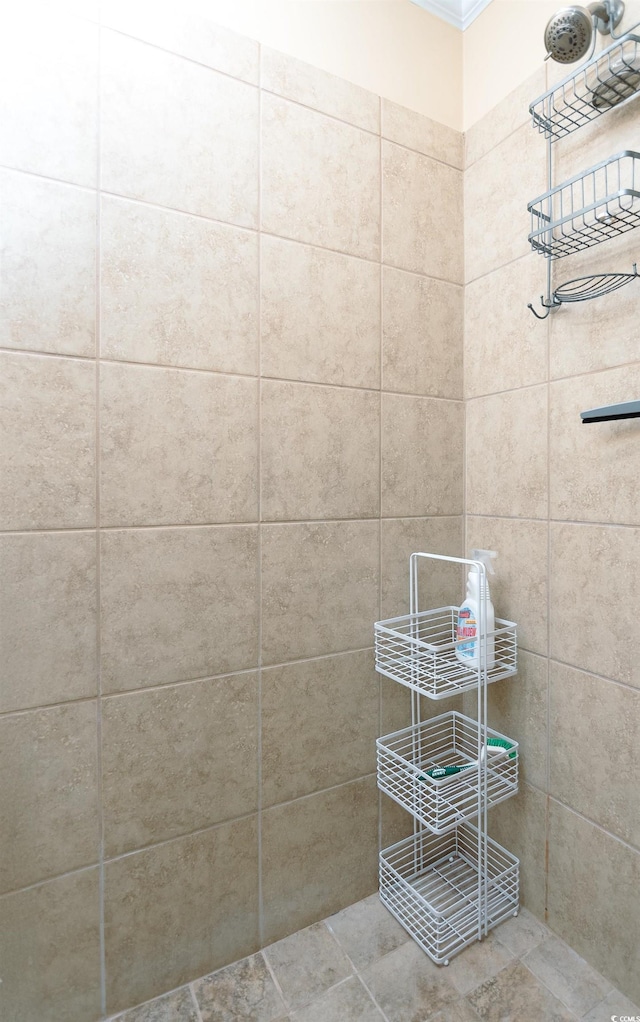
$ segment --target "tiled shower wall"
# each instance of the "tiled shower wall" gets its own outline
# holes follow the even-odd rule
[[[379,808],[374,773],[374,736],[406,723],[406,700],[372,670],[372,622],[407,607],[407,554],[416,547],[461,553],[463,498],[462,305],[462,136],[350,85],[203,23],[142,23],[114,2],[102,19],[30,16],[4,33],[0,63],[0,212],[2,216],[0,566],[3,581],[0,705],[0,1013],[6,1022],[90,1022],[222,966],[375,890]]]
[[[523,903],[548,924],[634,1001],[640,998],[639,922],[640,916],[640,680],[638,603],[640,599],[640,426],[634,421],[582,426],[579,411],[636,397],[640,391],[639,291],[635,284],[606,298],[562,308],[540,323],[526,307],[530,301],[537,305],[545,284],[545,260],[528,252],[526,203],[546,190],[546,144],[529,123],[528,104],[547,88],[543,68],[466,134],[465,205],[466,544],[500,551],[494,593],[496,610],[518,622],[521,648],[519,678],[490,688],[490,723],[521,741],[523,782],[519,796],[490,813],[490,827],[499,840],[521,857]],[[640,150],[640,119],[637,101],[554,144],[554,182],[561,181],[624,149]],[[593,272],[628,271],[640,258],[638,231],[555,264],[555,284]],[[549,76],[565,73],[549,65]]]

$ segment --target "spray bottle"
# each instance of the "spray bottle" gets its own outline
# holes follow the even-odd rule
[[[486,670],[493,669],[495,662],[495,640],[493,634],[495,627],[495,613],[490,597],[487,575],[472,565],[468,574],[466,597],[458,612],[456,639],[463,640],[455,649],[457,658],[470,669],[477,669],[479,665],[479,653],[480,609],[481,601],[484,601],[487,638],[486,647]],[[487,572],[495,574],[491,561],[497,557],[497,552],[475,548],[471,554],[471,558],[484,564]]]

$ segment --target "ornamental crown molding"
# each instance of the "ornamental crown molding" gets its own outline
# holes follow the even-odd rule
[[[410,0],[415,4],[426,10],[457,28],[463,31],[469,26],[488,5],[492,0]]]

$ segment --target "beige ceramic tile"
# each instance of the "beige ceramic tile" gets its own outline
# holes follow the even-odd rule
[[[463,164],[464,137],[462,133],[407,108],[382,98],[382,137],[462,170]]]
[[[345,518],[361,518],[377,516],[379,512],[379,431],[380,399],[378,393],[284,382],[264,381],[262,385],[261,428],[261,512],[263,520]]]
[[[381,793],[380,798],[380,830],[381,834],[380,847],[385,848],[413,834],[413,818],[393,800]],[[410,718],[406,717],[404,721],[405,725]]]
[[[478,1022],[480,1017],[471,1006],[466,999],[461,998],[441,1010],[430,1018],[429,1022]]]
[[[351,906],[327,920],[327,924],[353,963],[357,970],[361,971],[405,943],[410,939],[408,934],[382,904],[377,893]]]
[[[102,537],[102,681],[104,693],[222,674],[257,666],[257,529],[250,527],[212,528],[105,532]],[[142,592],[139,580],[145,580]]]
[[[378,522],[337,522],[262,526],[262,651],[264,663],[281,663],[288,660],[371,646],[378,605]]]
[[[101,412],[101,521],[104,526],[191,524],[257,520],[258,509],[257,478],[258,456],[258,386],[255,380],[219,376],[197,372],[124,365],[102,365],[100,372]]]
[[[610,1019],[613,1014],[632,1016],[640,1014],[638,1007],[618,991],[614,990],[607,997],[584,1016],[582,1022],[600,1022],[604,1018],[605,1020]]]
[[[513,1018],[523,1022],[539,1022],[543,1019],[547,1022],[576,1022],[576,1016],[541,983],[532,974],[521,962],[515,962],[484,983],[469,995],[469,1000],[481,1018],[487,1022],[501,1022],[506,1018]]]
[[[405,1019],[425,1019],[438,1010],[458,1000],[459,996],[448,976],[448,970],[433,964],[418,945],[411,940],[362,972],[363,981],[390,1022],[400,1022]]]
[[[262,104],[262,228],[267,232],[373,259],[379,256],[380,177],[379,139],[356,128],[268,94],[264,94]]]
[[[88,186],[96,184],[98,29],[96,25],[42,6],[36,13],[27,4],[10,10],[9,30],[3,31],[0,45],[0,164]]]
[[[105,196],[102,200],[101,244],[101,349],[102,357],[251,374],[258,370],[258,239],[254,233],[201,219]]]
[[[107,30],[103,30],[101,116],[102,186],[104,190],[244,226],[256,226],[258,187],[258,89],[186,60]]]
[[[531,254],[496,270],[468,285],[465,290],[465,319],[464,352],[465,396],[472,397],[527,386],[546,381],[547,369],[547,325],[536,319],[527,306],[531,302],[539,310],[539,297],[544,291],[546,270],[542,259]]]
[[[117,1016],[117,1022],[200,1022],[194,1000],[190,988],[185,986],[176,991],[163,996]]]
[[[377,388],[380,382],[380,270],[375,263],[263,235],[261,239],[261,354],[263,375],[311,382]]]
[[[549,928],[525,908],[521,906],[517,917],[511,917],[502,923],[493,931],[497,939],[503,944],[517,957],[521,957],[551,935]]]
[[[93,701],[0,718],[0,774],[3,778],[0,794],[0,891],[14,890],[53,876],[96,862],[98,857],[97,744],[96,706]]]
[[[388,517],[442,515],[459,515],[463,509],[463,452],[464,408],[461,402],[452,402],[429,398],[384,394],[382,404],[382,514]]]
[[[465,147],[466,167],[468,168],[521,126],[530,122],[529,105],[533,100],[546,91],[545,74],[545,67],[541,65],[539,69],[514,90],[485,116],[470,127],[465,134]]]
[[[258,943],[258,874],[256,821],[253,817],[160,845],[107,863],[105,870],[105,935],[107,990],[107,1011],[113,1012],[154,997],[164,989],[178,986],[194,976],[202,975],[255,951]]]
[[[504,515],[528,518],[547,518],[547,387],[540,386],[472,400],[466,404],[466,458],[467,476],[466,487],[467,513],[483,515]]]
[[[258,798],[257,783],[258,690],[256,674],[252,673],[104,699],[102,714],[102,779],[105,856],[110,857],[256,811]]]
[[[640,389],[640,361],[635,365],[552,383],[550,391],[550,514],[554,518],[640,526],[640,504],[638,497],[640,423],[636,420],[624,420],[585,426],[579,416],[580,411],[631,399]]]
[[[498,940],[492,932],[481,941],[470,945],[459,955],[452,959],[447,968],[447,977],[461,994],[467,994],[495,975],[514,961],[514,955]]]
[[[4,1017],[8,1022],[47,1018],[47,1022],[82,1022],[100,1017],[99,877],[97,869],[89,869],[1,898],[0,957],[3,963],[2,1004]]]
[[[556,936],[552,935],[524,956],[523,964],[571,1010],[579,1017],[600,1002],[610,992],[612,984],[599,975],[577,954]]]
[[[439,517],[433,518],[389,519],[381,523],[382,546],[381,587],[381,612],[384,619],[409,613],[409,561],[411,553],[421,551],[459,557],[464,556],[463,521],[461,517]],[[464,596],[464,575],[459,567],[441,562],[420,559],[418,567],[419,610],[460,604]]]
[[[388,267],[383,268],[383,345],[382,349],[383,385],[386,390],[451,398],[462,398],[462,358],[464,314],[462,289],[458,286]]]
[[[638,357],[637,328],[638,282],[636,281],[598,300],[566,304],[549,317],[550,370],[551,378],[579,375],[593,370],[606,369],[636,361]],[[576,277],[615,271],[631,274],[633,265],[638,262],[638,241],[635,232],[631,231],[601,247],[590,248],[583,252],[555,262],[552,281],[555,288]]]
[[[380,734],[385,735],[406,727],[410,721],[410,690],[387,677],[380,675]]]
[[[263,89],[353,124],[358,127],[378,133],[380,120],[380,100],[378,96],[344,79],[330,74],[316,67],[265,46],[261,51],[261,85]]]
[[[463,267],[462,172],[406,149],[385,141],[382,145],[383,180],[383,258],[385,263],[401,268],[456,283],[463,283]]]
[[[266,810],[263,814],[262,831],[262,855],[265,940],[272,941],[288,934],[371,894],[376,888],[378,815],[378,800],[375,778],[371,777],[298,800],[283,806]]]
[[[546,522],[536,522],[505,518],[488,518],[469,515],[466,519],[467,550],[490,549],[499,552],[494,565],[496,574],[490,578],[491,597],[497,616],[516,622],[519,647],[538,653],[547,654],[548,547],[548,530]]]
[[[383,1017],[359,979],[355,976],[330,990],[306,1007],[294,1013],[292,1017],[293,1022],[382,1022]]]
[[[324,923],[319,922],[277,942],[266,949],[264,953],[289,1007],[295,1009],[315,999],[326,990],[348,977],[353,971],[349,960]]]
[[[375,671],[372,651],[368,650],[264,670],[262,676],[262,782],[263,804],[267,806],[286,801],[372,773],[375,769],[375,742],[378,732],[378,676]]]
[[[3,225],[3,236],[0,248],[0,343],[6,347],[91,356],[95,351],[95,273],[96,205],[95,196],[90,192],[12,172],[0,172],[0,215]]]
[[[637,634],[636,608],[640,599],[640,584],[637,568],[640,556],[640,529],[551,524],[550,600],[550,653],[556,659],[578,667],[640,688],[640,669],[635,642],[629,640]]]
[[[0,354],[0,524],[5,530],[91,527],[95,522],[95,365],[63,359],[22,354]]]
[[[109,4],[103,4],[101,20],[104,26],[112,28],[221,72],[254,84],[258,84],[259,70],[259,45],[257,41],[235,33],[198,14],[194,9],[184,8],[154,7],[152,18],[144,4],[131,4],[124,0],[109,0]]]
[[[640,1002],[640,973],[638,969],[637,921],[640,915],[640,854],[552,799],[550,804],[548,920],[550,927],[593,967],[618,987],[620,991],[636,1003]]]
[[[546,795],[525,783],[521,783],[518,795],[492,809],[489,815],[489,831],[492,838],[520,859],[520,902],[540,919],[545,915],[545,852],[546,830]]]
[[[281,995],[276,986],[262,954],[257,954],[238,961],[194,983],[193,988],[199,1009],[198,1022],[234,1022],[241,1019],[250,1019],[254,1022],[270,1022],[281,1019],[286,1009]]]
[[[464,184],[465,231],[465,280],[469,282],[528,253],[530,249],[527,237],[531,229],[527,204],[546,189],[546,148],[542,136],[532,130],[530,124],[525,124],[466,170]]]
[[[548,670],[546,658],[520,651],[518,661],[518,675],[491,686],[488,690],[489,716],[488,720],[491,727],[519,742],[520,780],[529,782],[542,790],[546,790],[547,774],[547,678]]]
[[[640,692],[552,662],[550,669],[550,742],[551,764],[550,791],[559,800],[636,846],[640,846],[640,787],[637,782],[640,765]]]
[[[0,662],[4,665],[0,677],[0,711],[4,712],[95,695],[97,690],[96,618],[97,608],[96,577],[96,534],[71,534],[5,536],[0,539],[0,576],[3,580],[0,596]]]

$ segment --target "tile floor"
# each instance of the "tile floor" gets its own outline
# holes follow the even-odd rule
[[[384,1022],[563,1022],[610,1022],[612,1015],[640,1016],[640,1010],[525,909],[498,927],[481,943],[470,946],[446,967],[436,967],[408,936],[374,895],[255,954],[150,1002],[112,1018],[122,1022]]]

